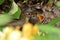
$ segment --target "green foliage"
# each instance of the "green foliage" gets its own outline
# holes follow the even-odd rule
[[[46,33],[44,37],[43,34],[39,35],[36,36],[35,39],[38,40],[38,39],[43,40],[60,40],[60,29],[49,26],[45,25],[41,25],[43,26],[39,26],[39,30],[45,33]]]
[[[14,15],[13,13],[13,18],[15,19],[19,19],[21,14],[21,11],[19,7],[18,10]]]
[[[58,7],[60,7],[60,1],[58,1],[54,4]]]
[[[12,21],[14,19],[19,19],[21,12],[21,10],[14,1],[12,3],[11,10],[7,13],[2,14],[0,17],[0,26],[3,25],[7,24],[7,23]],[[13,18],[13,19],[12,20],[12,18]]]
[[[5,28],[5,26],[0,26],[0,31],[3,31],[3,28]]]
[[[23,3],[26,3],[27,1],[28,0],[24,0]]]
[[[42,35],[44,34],[40,35],[35,36],[35,40],[60,40],[59,35],[56,33],[49,33],[47,34],[44,36]]]
[[[55,25],[55,23],[60,22],[60,18],[56,18],[56,19],[54,19],[54,21],[53,20],[49,24],[46,24],[46,25],[38,25],[40,31],[43,32],[41,35],[37,35],[35,36],[35,40],[60,40],[60,28],[59,29],[57,27],[53,27],[53,25]],[[43,33],[45,33],[45,36],[43,36]],[[53,22],[52,22],[53,21]],[[52,24],[51,23],[52,23]]]
[[[4,0],[0,0],[0,5],[3,5],[1,4],[5,1]]]
[[[21,14],[21,10],[15,2],[13,2],[12,5],[11,9],[8,14],[12,15],[14,19],[19,19],[19,18]]]
[[[0,16],[0,26],[7,24],[7,23],[12,21],[12,16],[11,16],[8,14],[3,14],[1,15]]]
[[[48,0],[48,3],[51,3],[52,1],[53,0]]]
[[[12,2],[15,0],[10,0]]]
[[[9,14],[11,15],[15,14],[18,10],[18,7],[15,2],[13,2],[11,7],[11,11],[10,9]]]
[[[47,24],[48,25],[54,26],[57,22],[60,22],[60,17],[58,18],[56,18]]]

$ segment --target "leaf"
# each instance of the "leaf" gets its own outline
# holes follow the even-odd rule
[[[12,2],[15,0],[8,0]]]
[[[26,3],[27,1],[28,0],[24,0],[23,3]]]
[[[44,36],[40,35],[42,36],[38,35],[36,35],[34,38],[34,40],[44,40]]]
[[[60,29],[53,27],[52,27],[45,25],[39,25],[39,30],[45,33],[46,33],[44,37],[43,34],[35,36],[35,40],[60,40]]]
[[[59,35],[59,34],[53,32],[48,34],[45,36],[45,39],[47,40],[60,40]]]
[[[55,27],[55,24],[58,22],[60,22],[60,18],[55,18],[55,19],[48,23],[49,24],[43,25],[38,25],[40,30],[44,31],[45,32],[54,32],[59,33],[60,31],[59,29]]]
[[[53,33],[49,33],[44,36],[42,35],[44,34],[40,35],[35,36],[35,40],[60,40],[59,34],[52,32]]]
[[[12,16],[11,16],[8,14],[4,14],[0,15],[0,26],[4,25],[12,21]]]
[[[60,22],[60,17],[58,18],[56,18],[47,24],[48,25],[53,26],[58,22]]]
[[[40,31],[46,33],[44,37],[43,34],[35,36],[35,40],[60,40],[60,27],[59,29],[55,27],[52,26],[56,24],[55,23],[60,21],[60,19],[58,18],[57,18],[53,20],[49,23],[45,25],[38,25]]]
[[[39,30],[41,30],[41,31],[50,33],[53,32],[59,33],[60,31],[59,29],[52,26],[46,25],[39,25]]]
[[[52,1],[53,0],[48,0],[48,3],[51,3]]]
[[[4,1],[5,0],[0,0],[0,6]]]
[[[18,10],[18,7],[14,1],[12,4],[11,10],[9,12],[10,16],[11,15],[15,14]]]
[[[54,4],[58,7],[60,7],[60,1],[58,1]]]
[[[0,26],[0,31],[3,31],[3,28],[6,26]]]
[[[19,19],[19,18],[21,14],[21,11],[19,7],[18,10],[14,15],[13,13],[13,18],[18,19]]]
[[[21,10],[14,1],[12,4],[12,7],[10,11],[9,10],[9,14],[13,16],[14,19],[19,19],[19,18],[21,14]]]

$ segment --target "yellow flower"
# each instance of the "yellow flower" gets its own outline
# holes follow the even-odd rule
[[[33,35],[37,35],[39,31],[38,26],[39,25],[35,24],[32,29],[32,33]]]
[[[34,26],[30,23],[25,23],[23,26],[23,31],[22,29],[23,36],[27,36],[27,37],[32,35],[32,26]]]

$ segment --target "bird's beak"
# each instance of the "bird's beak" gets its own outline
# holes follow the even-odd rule
[[[37,14],[37,16],[39,19],[39,20],[41,24],[44,20],[44,16],[40,14]]]

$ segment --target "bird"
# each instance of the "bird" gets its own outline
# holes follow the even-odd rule
[[[43,23],[43,22],[45,18],[44,11],[41,9],[36,9],[37,12],[35,13],[30,13],[32,14],[29,20],[29,22],[33,24],[34,25],[39,23]]]

